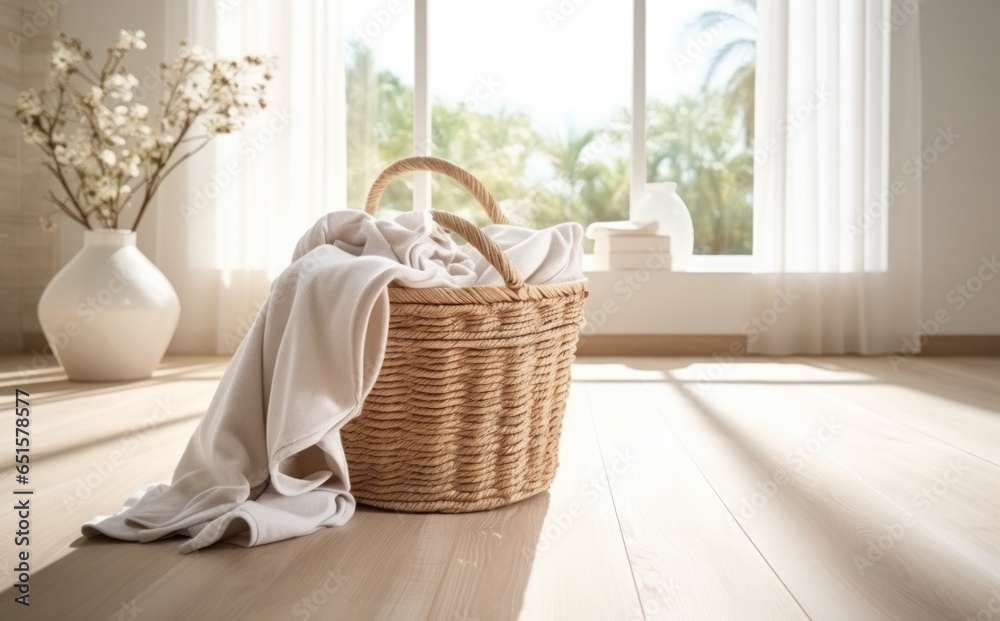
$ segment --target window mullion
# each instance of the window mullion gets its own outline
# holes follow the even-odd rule
[[[633,60],[631,121],[630,198],[629,207],[630,219],[635,220],[639,203],[645,194],[646,178],[646,6],[645,0],[634,0],[633,11]]]
[[[415,0],[414,41],[415,47],[414,51],[413,132],[414,145],[413,150],[415,155],[431,155],[431,109],[428,78],[428,13],[427,0]],[[425,210],[430,209],[431,184],[430,173],[417,171],[414,175],[413,188],[413,200],[414,210]]]

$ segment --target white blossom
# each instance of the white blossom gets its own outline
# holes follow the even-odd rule
[[[54,231],[57,227],[57,223],[52,217],[48,216],[39,216],[39,224],[43,231],[49,232]]]
[[[132,90],[139,84],[138,79],[132,74],[123,72],[112,76],[107,81],[108,89],[108,93],[112,99],[116,99],[127,102],[132,100],[133,96]]]
[[[124,30],[120,30],[119,35],[119,40],[112,46],[108,48],[109,54],[123,56],[133,49],[146,49],[145,34],[143,30],[132,31]]]
[[[215,135],[235,132],[267,105],[267,87],[275,61],[270,57],[248,56],[238,59],[216,59],[205,49],[182,42],[174,59],[161,65],[162,98],[154,119],[148,106],[134,100],[139,80],[124,67],[124,59],[132,49],[146,49],[145,32],[122,30],[116,43],[107,48],[108,58],[100,73],[91,63],[92,53],[81,46],[80,40],[61,34],[53,44],[48,85],[40,92],[28,89],[19,94],[15,112],[28,143],[38,146],[69,190],[59,207],[79,221],[93,219],[102,227],[114,227],[136,188],[142,186],[135,200],[147,204],[171,164],[197,150]]]
[[[18,111],[26,115],[37,116],[42,112],[42,102],[37,92],[32,89],[28,89],[19,93],[17,107]]]

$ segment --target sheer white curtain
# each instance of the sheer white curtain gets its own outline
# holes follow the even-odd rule
[[[159,210],[157,259],[177,287],[182,303],[182,319],[171,349],[177,351],[230,353],[235,349],[268,292],[270,280],[288,265],[295,242],[322,214],[345,207],[346,153],[344,63],[338,2],[301,0],[291,3],[274,0],[189,0],[168,11],[168,29],[175,41],[184,37],[222,57],[264,52],[279,57],[266,112],[236,135],[217,138],[164,192]]]
[[[755,190],[755,272],[748,309],[756,314],[747,344],[751,353],[870,354],[901,350],[904,335],[913,333],[919,318],[919,264],[920,180],[905,163],[920,152],[919,14],[908,15],[906,22],[892,26],[890,0],[761,0],[759,7]]]

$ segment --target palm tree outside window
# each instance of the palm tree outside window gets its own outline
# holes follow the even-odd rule
[[[558,13],[560,4],[521,0],[491,4],[430,0],[428,10],[428,57],[431,153],[460,162],[484,180],[515,220],[536,228],[574,219],[582,223],[628,219],[630,162],[629,140],[632,15],[630,4],[614,0],[589,0],[567,15]],[[675,182],[695,221],[695,253],[706,255],[751,255],[753,248],[753,149],[756,0],[699,0],[687,3],[649,2],[646,13],[646,180]],[[345,9],[347,118],[348,205],[360,208],[368,184],[385,164],[413,153],[414,101],[423,94],[414,92],[413,55],[398,34],[414,27],[414,3],[423,0],[408,0],[373,37],[371,23],[385,3],[376,0],[352,3]],[[484,223],[482,215],[461,191],[445,181],[433,180],[431,194],[432,207],[458,213]],[[395,183],[383,202],[404,211],[413,205],[411,189]]]

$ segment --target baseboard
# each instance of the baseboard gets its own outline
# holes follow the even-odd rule
[[[710,356],[727,352],[739,355],[746,353],[746,335],[581,335],[577,351],[578,356]],[[920,355],[927,356],[1000,356],[1000,335],[941,335],[928,338],[924,343]],[[24,333],[21,339],[21,353],[48,352],[48,346],[43,333]]]
[[[577,350],[577,356],[709,356],[729,352],[739,355],[746,352],[746,335],[582,335]]]
[[[726,353],[741,355],[746,353],[746,335],[582,335],[577,351],[577,356],[709,356]],[[1000,335],[941,335],[929,338],[924,342],[920,355],[927,356],[1000,356]]]
[[[927,338],[921,348],[920,356],[1000,356],[1000,335],[939,335]]]

